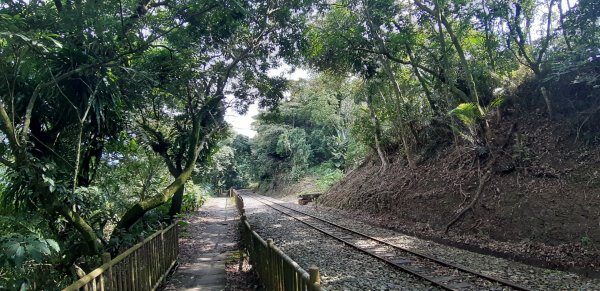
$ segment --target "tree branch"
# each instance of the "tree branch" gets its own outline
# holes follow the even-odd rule
[[[142,128],[148,134],[156,139],[156,143],[152,147],[153,151],[160,155],[163,159],[170,173],[175,177],[180,176],[180,172],[175,166],[170,155],[168,154],[167,149],[169,144],[161,133],[156,130],[152,128],[146,123],[143,122],[139,124]]]
[[[188,163],[183,171],[172,183],[162,190],[160,194],[144,200],[140,201],[134,205],[126,212],[118,223],[116,228],[124,229],[128,229],[136,223],[146,212],[155,208],[167,202],[175,193],[179,189],[184,186],[185,182],[191,177],[197,159],[205,144],[211,136],[222,128],[221,126],[215,126],[206,134],[201,139],[197,138],[192,139],[197,142],[190,159]],[[198,135],[200,134],[199,129],[195,130]]]
[[[1,156],[0,157],[0,163],[1,163],[8,167],[9,168],[14,169],[12,170],[17,170],[17,169],[16,165],[12,162],[8,160]]]
[[[12,122],[2,102],[0,102],[0,119],[1,123],[0,125],[0,129],[7,137],[9,141],[9,145],[15,154],[20,150],[20,146],[18,141],[16,132]]]
[[[52,206],[53,209],[62,216],[81,233],[89,249],[89,254],[98,254],[102,248],[102,245],[95,232],[93,228],[78,214],[70,209],[68,206],[63,203],[59,202],[55,202]]]
[[[54,3],[56,8],[59,13],[61,13],[63,9],[63,6],[61,0],[54,0]]]
[[[541,47],[536,60],[536,64],[539,66],[541,63],[544,55],[549,45],[550,38],[551,34],[552,16],[552,8],[554,4],[554,0],[550,0],[548,11],[548,14],[546,28],[546,35],[542,42],[542,47]]]

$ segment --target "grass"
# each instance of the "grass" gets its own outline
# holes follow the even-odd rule
[[[321,192],[325,192],[344,177],[344,174],[342,170],[332,167],[329,163],[324,163],[319,166],[309,169],[316,178],[316,185],[317,191]]]

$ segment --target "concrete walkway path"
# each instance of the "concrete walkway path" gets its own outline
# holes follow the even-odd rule
[[[224,290],[226,282],[225,262],[229,255],[229,252],[234,250],[236,245],[235,238],[236,225],[235,216],[235,207],[227,198],[220,197],[209,199],[200,210],[185,220],[190,224],[186,226],[186,231],[180,235],[180,255],[179,266],[164,290]]]

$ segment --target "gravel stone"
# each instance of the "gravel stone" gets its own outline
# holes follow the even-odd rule
[[[301,223],[270,208],[248,196],[244,196],[244,202],[249,223],[258,234],[265,239],[270,238],[274,240],[274,244],[306,270],[312,266],[319,266],[323,288],[327,290],[439,290],[439,289],[408,274],[401,272],[382,262],[372,257],[362,253]]]
[[[549,269],[536,267],[502,258],[477,253],[425,240],[362,222],[349,217],[329,212],[327,207],[322,207],[312,203],[304,206],[293,203],[293,198],[285,197],[288,202],[280,201],[286,206],[330,221],[399,246],[426,254],[479,271],[484,274],[492,276],[530,287],[535,290],[600,290],[600,279],[588,278],[577,274]]]

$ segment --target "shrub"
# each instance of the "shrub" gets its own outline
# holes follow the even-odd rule
[[[198,210],[204,203],[207,199],[215,194],[213,190],[210,185],[206,184],[196,184],[190,181],[187,181],[182,203],[182,212],[192,212]]]
[[[316,185],[317,191],[322,192],[326,191],[332,186],[336,183],[340,181],[344,176],[343,171],[334,167],[331,163],[328,162],[314,168],[312,171],[317,178],[315,183]]]

